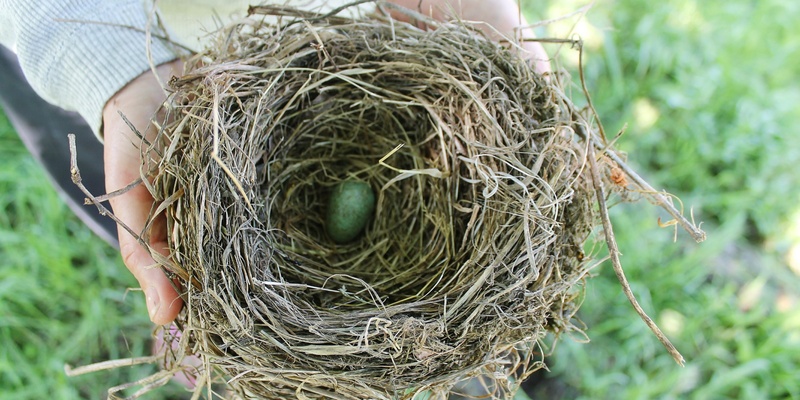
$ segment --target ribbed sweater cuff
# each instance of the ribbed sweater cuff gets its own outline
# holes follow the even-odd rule
[[[16,49],[27,78],[44,99],[63,108],[78,111],[98,135],[102,127],[102,110],[109,98],[133,79],[149,69],[151,64],[156,65],[175,59],[177,54],[174,48],[164,41],[154,37],[163,34],[160,30],[153,29],[153,37],[148,46],[145,33],[150,12],[141,0],[110,1],[100,0],[83,0],[59,2],[41,2],[42,6],[27,7],[25,18],[28,29],[18,29]],[[147,47],[152,55],[148,60]]]

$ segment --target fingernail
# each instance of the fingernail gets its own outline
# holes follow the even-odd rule
[[[155,287],[149,287],[146,292],[146,303],[148,310],[149,315],[151,320],[153,320],[158,311],[160,307],[160,300],[158,292]]]

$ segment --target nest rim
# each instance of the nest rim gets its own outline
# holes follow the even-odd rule
[[[283,41],[293,28],[298,34],[279,46],[264,45],[248,59],[240,56],[259,47],[252,36],[231,40],[233,31],[228,32],[221,56],[204,53],[188,64],[185,76],[173,82],[172,110],[186,115],[161,132],[164,147],[195,164],[189,168],[167,151],[158,158],[155,185],[159,201],[165,201],[177,276],[183,276],[187,310],[178,318],[192,352],[206,355],[217,368],[235,377],[234,392],[278,398],[305,389],[309,396],[325,397],[333,389],[348,398],[408,396],[407,390],[449,390],[458,380],[483,372],[503,373],[521,378],[542,366],[541,341],[546,333],[571,330],[587,259],[581,249],[596,221],[584,146],[575,136],[576,112],[555,80],[546,80],[512,50],[498,45],[464,23],[441,24],[431,32],[398,21],[354,20],[333,17],[285,27],[272,37]],[[407,93],[389,89],[396,97],[364,106],[377,86],[360,76],[377,69],[375,59],[350,64],[336,61],[334,33],[353,26],[357,34],[345,35],[346,40],[369,38],[369,28],[382,29],[386,38],[408,33],[407,42],[435,38],[460,49],[466,44],[452,45],[455,37],[480,46],[491,56],[473,62],[509,62],[508,73],[521,73],[520,81],[477,92],[490,95],[475,102],[474,80],[482,76],[469,73],[469,84],[416,67],[451,86],[438,92],[438,102],[455,87],[466,88],[458,99],[486,125],[470,121],[489,133],[500,125],[502,133],[488,144],[457,131],[465,122],[435,101],[421,100],[415,86]],[[307,262],[322,253],[349,254],[345,261],[375,253],[376,239],[398,230],[404,220],[391,217],[403,209],[386,207],[386,191],[401,182],[417,182],[419,194],[446,187],[444,196],[424,196],[445,211],[431,219],[434,231],[441,232],[441,221],[460,213],[459,228],[443,234],[445,245],[426,247],[455,254],[455,261],[440,268],[448,274],[430,274],[391,302],[380,301],[390,284],[366,280],[373,272],[357,274],[314,260],[314,268],[297,267],[298,243],[305,243],[300,259]],[[319,110],[340,116],[357,102],[362,113],[378,104],[391,104],[384,127],[398,124],[396,115],[409,115],[408,106],[412,103],[423,119],[409,125],[437,131],[404,135],[417,141],[371,136],[373,143],[358,135],[343,140],[341,131],[318,141],[359,144],[347,167],[329,180],[290,182],[298,171],[331,171],[330,167],[317,168],[312,153],[318,133],[304,131],[308,112]],[[324,202],[324,188],[354,176],[380,187],[374,221],[394,222],[387,227],[370,226],[361,241],[334,248],[322,246],[319,211],[310,213],[311,226],[290,236],[277,218],[304,216]],[[362,285],[356,307],[344,307],[349,291],[327,303],[303,295],[310,290],[341,293],[339,284]],[[210,236],[215,222],[236,220],[249,213],[253,215],[222,241],[191,238],[199,232]],[[298,185],[323,189],[302,206],[273,209]],[[480,204],[482,210],[497,208],[499,215],[511,215],[513,206],[523,206],[511,220],[476,219],[475,203],[494,197],[500,200]],[[511,85],[517,90],[526,86],[540,98],[536,111],[507,91]],[[302,57],[292,53],[276,64],[275,48],[295,48],[307,61],[317,59],[317,68],[295,66]],[[240,93],[258,93],[253,87],[277,87],[279,75],[285,96],[251,95],[248,101]],[[341,90],[341,84],[363,97],[317,101],[319,97]],[[500,398],[523,379],[498,380],[490,385]],[[267,273],[249,267],[260,261],[281,259],[285,262]],[[280,104],[281,113],[247,122],[242,116],[264,116],[271,103]],[[494,244],[498,235],[513,232],[517,236],[499,249]],[[487,303],[485,299],[516,290],[506,303]],[[252,232],[258,243],[235,239],[236,232]],[[458,252],[480,239],[484,246],[471,253]],[[494,309],[491,319],[473,324],[483,311]],[[305,160],[305,165],[292,169],[295,164],[275,166],[287,160]],[[253,139],[257,127],[271,133],[268,138]],[[497,170],[475,161],[485,154]],[[207,272],[211,263],[225,267],[227,272]],[[294,372],[287,373],[280,368],[287,356]],[[418,295],[432,286],[441,290],[433,295]],[[302,107],[291,102],[311,92]],[[326,78],[338,84],[317,90]],[[500,255],[490,262],[476,252]],[[483,100],[502,112],[486,112]],[[261,284],[259,296],[248,298],[249,292]],[[275,76],[262,75],[242,83],[254,71]],[[418,208],[427,212],[436,207],[423,202]],[[502,80],[490,75],[483,87]],[[268,142],[287,137],[293,138],[279,145]],[[283,355],[265,359],[264,355],[280,351]],[[219,192],[193,190],[215,186]],[[289,73],[301,73],[287,85]],[[312,46],[322,35],[325,46]],[[343,159],[334,157],[330,165],[340,165]],[[483,305],[469,308],[477,297]],[[384,141],[379,149],[363,149]],[[468,191],[473,197],[451,196]],[[223,107],[224,93],[233,93]],[[442,159],[421,156],[442,153]],[[373,159],[367,167],[359,157]],[[343,104],[321,110],[338,100]],[[509,326],[507,336],[496,333]],[[550,166],[544,156],[555,157]],[[208,91],[199,95],[203,83]],[[554,215],[540,212],[552,208]]]

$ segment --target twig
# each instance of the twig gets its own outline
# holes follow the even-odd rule
[[[603,148],[604,153],[620,167],[632,180],[637,185],[641,188],[645,195],[649,197],[654,203],[662,208],[670,214],[693,238],[698,243],[706,240],[706,233],[692,222],[686,219],[681,212],[674,207],[668,197],[658,191],[650,185],[623,161],[620,156],[609,148]]]
[[[658,191],[649,184],[629,166],[625,163],[622,159],[610,146],[606,146],[600,143],[596,138],[589,134],[583,124],[578,123],[577,135],[593,144],[593,148],[600,151],[611,159],[618,167],[624,171],[629,178],[640,188],[642,193],[646,196],[656,205],[660,207],[670,214],[679,225],[698,243],[705,241],[707,237],[705,232],[692,222],[682,215],[682,212],[675,207],[666,195]]]
[[[65,372],[68,377],[73,377],[95,372],[108,370],[123,367],[145,364],[154,364],[159,361],[160,358],[157,354],[152,356],[140,357],[106,361],[74,368],[69,365],[65,365],[64,368]]]
[[[356,0],[333,9],[325,13],[321,13],[310,11],[304,11],[282,6],[267,5],[259,6],[248,6],[248,16],[256,14],[281,16],[283,15],[301,18],[288,23],[282,28],[285,29],[297,23],[306,21],[310,22],[314,22],[335,16],[343,10],[363,4],[368,3],[375,3],[377,0]]]
[[[70,172],[72,182],[85,194],[87,205],[92,204],[96,207],[101,215],[109,217],[120,227],[130,234],[139,244],[145,248],[148,252],[160,265],[160,267],[165,273],[170,272],[178,274],[184,281],[189,280],[188,274],[184,270],[168,260],[168,259],[153,251],[151,247],[141,235],[135,232],[126,224],[122,221],[110,210],[101,203],[108,200],[113,195],[123,194],[142,182],[141,178],[121,189],[100,197],[94,196],[83,184],[79,169],[77,165],[77,150],[74,134],[68,134],[70,153]],[[199,283],[194,277],[191,280],[194,286],[198,287]],[[171,264],[171,269],[165,266]]]
[[[702,242],[706,240],[706,233],[692,222],[685,218],[682,214],[672,203],[667,196],[658,191],[650,185],[622,160],[622,159],[610,145],[606,144],[604,133],[602,138],[598,138],[585,127],[581,121],[577,121],[577,134],[584,139],[592,143],[595,148],[607,156],[623,170],[652,202],[666,211],[689,233],[696,242]],[[583,69],[583,47],[580,40],[572,42],[578,46],[579,56],[579,66],[581,86],[589,104],[593,117],[598,121],[598,125],[601,133],[603,132],[597,113],[592,105],[591,100],[585,80]]]
[[[673,358],[679,365],[684,366],[685,361],[683,357],[655,323],[646,313],[639,304],[635,297],[625,276],[619,257],[619,252],[608,213],[608,211],[605,201],[605,196],[601,179],[597,166],[595,156],[595,150],[592,146],[588,146],[588,155],[593,183],[599,207],[601,220],[603,225],[604,234],[614,270],[626,296],[639,316],[646,324],[661,342]]]
[[[149,250],[149,246],[141,236],[135,232],[117,217],[94,196],[83,184],[79,169],[77,165],[77,152],[74,134],[68,134],[70,153],[70,166],[71,180],[84,194],[91,203],[95,205],[101,215],[110,217],[116,224],[124,229],[137,240],[137,242]],[[128,186],[124,190],[125,191],[129,190]]]
[[[625,295],[639,316],[656,336],[673,358],[680,366],[684,366],[685,359],[656,324],[646,313],[638,303],[623,270],[619,256],[620,254],[608,212],[603,185],[597,165],[595,151],[598,150],[614,161],[656,204],[670,213],[681,226],[698,242],[705,240],[706,234],[681,214],[665,196],[658,192],[628,166],[606,141],[599,118],[591,100],[586,83],[583,68],[583,49],[582,42],[578,40],[580,82],[591,111],[598,124],[601,138],[597,138],[595,133],[590,133],[586,126],[587,121],[576,121],[578,135],[591,144],[587,146],[587,153],[593,185],[597,199],[602,224],[610,258],[616,275]]]
[[[94,199],[86,197],[84,201],[84,205],[92,205],[95,201],[99,202],[103,202],[107,201],[112,198],[126,193],[142,183],[143,182],[141,178],[139,178],[134,181],[123,188],[115,190],[106,194],[97,196]]]
[[[594,117],[597,121],[597,126],[602,142],[605,144],[607,141],[604,129],[598,114],[593,104],[592,99],[589,92],[586,84],[584,71],[583,67],[583,41],[579,39],[575,43],[577,44],[579,53],[579,72],[582,89],[587,101],[588,106],[591,110]]]

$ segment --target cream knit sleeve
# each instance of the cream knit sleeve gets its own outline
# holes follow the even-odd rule
[[[149,46],[152,63],[157,65],[177,57],[175,48],[156,38],[148,45],[144,31],[147,26],[150,10],[142,0],[52,0],[44,1],[16,0],[0,0],[0,42],[17,53],[26,77],[38,94],[47,101],[66,109],[79,112],[95,132],[100,132],[102,124],[102,110],[107,100],[128,82],[150,68],[147,52]]]

